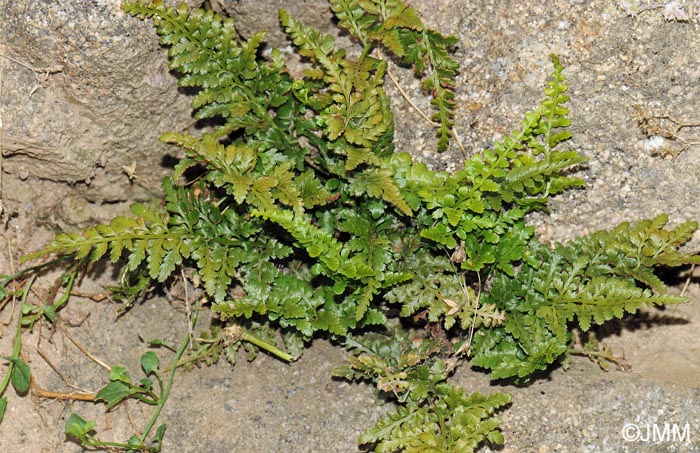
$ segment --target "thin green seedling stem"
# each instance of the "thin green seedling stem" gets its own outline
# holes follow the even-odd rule
[[[96,447],[113,447],[129,451],[134,451],[134,446],[128,444],[115,442],[102,441],[92,436],[87,437],[87,435],[84,442],[83,440],[83,446]],[[151,452],[157,450],[141,445],[139,451],[144,451]]]
[[[73,254],[58,257],[46,262],[29,267],[21,270],[9,275],[3,275],[0,281],[2,285],[3,285],[24,275],[30,273],[35,273],[40,270],[46,268],[50,267],[57,263],[64,261],[72,260],[75,255]],[[27,257],[24,257],[23,260]]]
[[[20,314],[17,323],[17,328],[15,340],[12,352],[11,358],[18,359],[20,355],[22,343],[21,337],[22,329],[22,323],[23,317],[20,309]],[[15,364],[10,360],[8,367],[7,372],[0,387],[0,395],[4,394],[10,382],[12,373]],[[36,279],[36,275],[32,275],[24,286],[20,307],[26,303],[30,289]]]
[[[160,373],[154,373],[159,386],[159,391],[160,395],[162,395],[164,390],[164,385],[163,381],[160,376]]]
[[[268,343],[258,338],[253,335],[243,331],[241,338],[242,341],[246,341],[272,354],[285,361],[290,362],[294,361],[295,357],[283,351],[275,346]]]
[[[71,273],[63,295],[53,304],[56,310],[63,306],[69,300],[74,283],[79,270],[79,266],[78,269],[76,269]]]
[[[190,342],[190,336],[188,333],[177,351],[171,362],[168,380],[160,396],[157,407],[147,425],[140,439],[141,443],[144,443],[160,414],[169,396],[173,383],[178,361],[180,360]],[[199,307],[200,309],[200,302],[198,301],[193,308],[191,325],[193,329],[197,322]]]
[[[144,403],[149,405],[153,405],[153,406],[158,404],[159,400],[158,396],[153,393],[152,391],[148,391],[145,395],[143,392],[139,393],[135,393],[131,395],[131,396]],[[132,384],[129,386],[140,391],[142,389]]]
[[[283,351],[275,346],[268,343],[248,332],[243,332],[240,337],[240,341],[245,341],[254,345],[286,362],[292,362],[296,360],[296,358],[288,353]],[[207,354],[199,354],[199,355],[181,360],[174,366],[180,367],[190,363],[196,362]],[[221,337],[210,339],[196,338],[197,342],[205,344],[216,345],[222,341]]]

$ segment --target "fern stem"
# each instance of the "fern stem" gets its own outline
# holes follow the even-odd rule
[[[81,246],[88,244],[92,246],[94,245],[106,243],[111,243],[117,240],[125,241],[128,240],[145,240],[171,239],[179,236],[180,238],[188,236],[185,234],[178,235],[169,230],[169,232],[160,234],[149,234],[145,235],[135,234],[126,234],[115,236],[111,236],[91,238],[81,238]],[[73,245],[57,244],[51,244],[40,252],[43,253],[60,253]],[[73,254],[68,256],[73,258]]]
[[[270,344],[247,332],[243,332],[241,336],[241,341],[246,341],[272,354],[285,361],[291,362],[297,359],[295,357],[283,351],[275,346]]]
[[[417,280],[424,288],[430,292],[438,299],[442,301],[446,298],[438,291],[438,290],[431,286],[428,282],[415,272],[411,272],[413,278]]]
[[[358,57],[358,62],[362,62],[372,50],[375,46],[372,42],[366,42],[360,37],[361,42],[363,45],[363,50],[359,58]],[[358,35],[359,37],[359,32]]]
[[[435,414],[439,425],[440,433],[440,437],[442,441],[442,447],[444,451],[448,451],[448,445],[451,445],[451,439],[450,433],[445,424],[445,417],[442,412],[439,408],[436,399],[431,399],[429,404],[432,410]],[[437,389],[431,386],[431,392],[434,392],[437,396]]]
[[[4,275],[0,282],[0,286],[3,286],[11,281],[16,279],[21,276],[30,273],[34,273],[42,269],[50,267],[62,261],[70,260],[74,259],[74,255],[63,255],[65,256],[60,256],[49,261],[33,266],[24,269],[10,275]],[[20,261],[25,262],[34,258],[44,255],[43,251],[29,254],[22,257]]]

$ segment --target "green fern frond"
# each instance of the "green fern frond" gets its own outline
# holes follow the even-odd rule
[[[120,216],[115,218],[108,224],[102,224],[87,229],[82,233],[65,233],[57,235],[53,242],[43,250],[27,256],[25,260],[48,254],[75,255],[76,260],[86,258],[91,262],[99,261],[109,250],[109,259],[113,262],[117,262],[125,251],[129,253],[128,266],[129,270],[135,270],[146,260],[148,264],[148,272],[152,279],[165,280],[176,266],[182,262],[183,255],[187,256],[189,251],[184,243],[184,234],[180,232],[174,233],[169,230],[169,215],[151,207],[140,204],[134,204],[130,207],[133,217]]]
[[[494,412],[510,402],[510,395],[499,393],[487,396],[476,393],[469,395],[461,389],[445,382],[448,374],[445,361],[435,358],[442,351],[439,342],[429,340],[417,341],[405,333],[390,327],[387,335],[369,334],[357,340],[347,339],[346,346],[354,352],[347,365],[334,371],[334,375],[348,379],[365,379],[375,382],[379,391],[395,393],[400,403],[399,407],[380,420],[374,427],[360,435],[359,443],[372,445],[376,451],[411,451],[418,452],[473,451],[486,439],[495,444],[503,444],[503,437],[498,428],[501,421],[493,416]]]
[[[209,118],[219,115],[241,119],[252,110],[254,101],[244,88],[244,73],[252,73],[251,68],[257,66],[254,50],[260,43],[264,35],[259,34],[254,36],[247,46],[242,47],[232,19],[224,19],[210,10],[196,9],[190,11],[184,2],[175,9],[157,2],[152,4],[129,3],[124,5],[124,10],[129,14],[152,18],[157,32],[161,37],[161,43],[169,47],[170,68],[182,74],[179,80],[180,86],[201,87],[202,91],[194,98],[193,107],[198,109],[197,118]]]
[[[522,335],[522,338],[517,338],[504,327],[498,327],[494,329],[481,329],[475,334],[471,347],[472,355],[471,364],[489,370],[492,379],[501,379],[517,377],[522,380],[527,380],[535,372],[545,370],[559,357],[567,350],[567,343],[562,343],[535,317],[529,317],[525,319],[507,314],[515,319],[510,324],[512,331]],[[531,334],[527,329],[532,329]]]
[[[306,71],[307,77],[312,78],[311,83],[304,81],[295,81],[295,92],[302,96],[303,101],[311,107],[316,109],[325,128],[325,133],[329,141],[326,148],[341,156],[348,156],[343,170],[355,170],[360,164],[379,165],[379,157],[386,156],[391,148],[386,142],[393,134],[393,119],[386,95],[382,87],[387,64],[370,57],[357,61],[347,60],[343,51],[337,51],[332,37],[305,26],[290,16],[284,11],[280,11],[280,19],[282,24],[301,54],[310,58],[319,65],[312,71]],[[323,80],[323,85],[318,85],[317,80]]]
[[[430,254],[417,252],[403,262],[402,271],[411,274],[411,279],[403,284],[393,287],[384,296],[389,302],[401,304],[401,317],[408,317],[412,316],[421,310],[427,310],[429,322],[438,322],[450,308],[444,300],[461,300],[463,295],[458,276],[452,272],[452,265],[446,257],[437,257]]]
[[[260,222],[253,219],[245,220],[246,214],[239,213],[234,209],[228,209],[224,211],[193,191],[174,186],[167,178],[164,184],[166,207],[171,214],[170,228],[173,233],[182,232],[188,257],[194,262],[208,294],[213,297],[215,302],[221,302],[228,296],[228,292],[233,282],[241,277],[242,267],[252,262],[265,262],[267,267],[274,266],[274,259],[285,258],[292,252],[292,248],[279,244],[275,239],[258,237],[262,228]],[[263,268],[259,267],[257,269],[262,272]]]
[[[310,283],[310,275],[301,263],[294,263],[298,275],[290,275],[280,272],[273,263],[266,261],[264,256],[259,255],[241,267],[240,272],[243,282],[242,295],[215,303],[211,308],[224,319],[229,317],[240,318],[252,318],[255,314],[263,315],[269,320],[286,329],[295,329],[303,340],[310,340],[318,330],[326,331],[331,330],[318,317],[330,295],[322,291],[317,291]]]
[[[297,176],[292,167],[294,163],[288,160],[275,164],[265,161],[266,156],[262,155],[245,145],[235,142],[226,146],[221,143],[212,134],[205,134],[201,140],[186,134],[172,132],[161,135],[161,141],[178,144],[186,151],[187,157],[181,160],[176,167],[174,177],[178,177],[188,168],[196,164],[202,164],[209,170],[206,175],[206,180],[211,182],[216,188],[222,188],[233,197],[238,204],[246,203],[251,206],[263,209],[273,209],[277,203],[291,207],[297,212],[301,212],[305,206],[297,182]],[[307,172],[303,181],[308,191],[310,185],[322,190],[320,182]],[[309,207],[322,203],[323,199],[318,200],[318,196],[328,198],[328,192],[320,192]]]
[[[359,443],[376,445],[375,452],[388,453],[399,451],[413,452],[422,451],[432,451],[424,449],[426,444],[420,438],[431,434],[439,431],[437,423],[431,420],[428,409],[412,406],[401,406],[383,418],[372,428],[364,432],[358,439]]]
[[[531,258],[521,267],[515,279],[505,274],[499,275],[494,279],[491,291],[484,296],[484,303],[494,304],[506,312],[504,329],[480,333],[475,338],[473,363],[491,370],[493,377],[526,377],[535,371],[544,369],[564,352],[569,341],[571,325],[574,321],[585,331],[594,323],[598,324],[636,312],[645,305],[666,305],[686,302],[687,298],[665,294],[665,284],[652,272],[656,266],[677,266],[700,262],[699,256],[681,252],[678,248],[688,240],[697,227],[696,222],[687,222],[672,229],[666,229],[667,216],[662,215],[634,224],[624,223],[610,231],[601,231],[558,245],[554,250],[532,241],[526,254]],[[640,287],[639,284],[649,285],[654,291]]]
[[[365,9],[368,13],[378,15],[381,20],[381,25],[380,30],[384,30],[402,28],[419,31],[423,29],[423,24],[417,12],[406,3],[400,0],[360,0],[360,6]]]
[[[359,172],[350,178],[350,184],[349,189],[353,194],[358,195],[365,193],[372,197],[383,200],[395,206],[403,213],[410,216],[413,213],[411,209],[403,198],[390,169],[385,167],[383,168],[369,168]]]
[[[576,187],[583,187],[584,183],[580,178],[566,176],[566,171],[586,161],[584,157],[573,151],[557,151],[554,147],[571,138],[571,134],[566,128],[571,124],[568,116],[569,110],[563,105],[570,99],[565,93],[568,88],[566,84],[562,66],[556,56],[551,55],[554,69],[545,91],[546,97],[536,111],[526,115],[521,133],[518,137],[510,137],[517,143],[529,150],[531,154],[521,152],[514,162],[514,166],[508,173],[502,191],[505,200],[510,202],[513,197],[524,206],[531,205],[532,201],[525,200],[522,196],[538,196],[545,201],[548,196]]]
[[[533,137],[542,136],[544,140],[540,143],[534,140],[530,142],[535,154],[543,153],[548,154],[558,144],[563,141],[567,140],[571,137],[571,133],[566,130],[560,129],[570,126],[570,121],[567,116],[570,111],[563,105],[570,99],[565,93],[569,87],[565,84],[565,79],[563,75],[563,68],[557,56],[553,54],[550,57],[554,67],[554,71],[547,83],[547,87],[545,90],[546,99],[542,102],[542,114],[533,130]]]
[[[537,159],[532,156],[525,155],[520,157],[519,162],[521,166],[514,168],[507,173],[504,183],[510,198],[512,192],[534,196],[541,196],[543,200],[550,195],[556,194],[572,188],[582,187],[586,184],[579,178],[563,176],[566,171],[586,161],[586,159],[574,151],[551,151],[542,159]]]
[[[463,275],[455,273],[454,265],[445,257],[435,256],[419,250],[407,251],[405,259],[401,261],[400,273],[407,276],[406,280],[390,287],[384,295],[386,300],[401,307],[400,316],[407,318],[419,313],[430,322],[442,322],[446,330],[456,325],[463,329],[472,327],[493,326],[500,324],[504,318],[503,313],[493,305],[482,305],[473,288],[466,286]]]
[[[426,29],[416,11],[401,0],[331,0],[331,7],[339,21],[339,26],[346,29],[359,40],[364,47],[363,56],[367,54],[374,43],[379,43],[387,48],[405,64],[413,66],[416,75],[421,77],[424,89],[432,94],[431,103],[436,110],[433,118],[438,124],[438,151],[445,151],[452,133],[455,106],[454,101],[454,84],[459,64],[449,56],[449,49],[457,44],[456,37],[446,37],[432,30]]]
[[[666,305],[687,302],[687,298],[662,294],[657,296],[648,290],[637,287],[633,282],[609,278],[598,277],[593,279],[575,295],[563,297],[550,305],[544,304],[537,308],[535,314],[547,322],[553,331],[556,326],[566,327],[562,321],[572,320],[575,315],[581,329],[585,331],[589,329],[593,320],[597,324],[601,324],[614,318],[621,318],[628,313],[635,313],[642,307],[646,305]],[[555,334],[559,333],[555,329]]]
[[[459,64],[449,56],[449,49],[457,45],[457,38],[452,36],[446,37],[431,30],[422,30],[400,29],[399,34],[399,39],[404,49],[403,62],[412,65],[416,74],[422,77],[423,88],[433,96],[431,103],[436,110],[432,118],[439,123],[438,134],[438,151],[445,151],[452,133],[455,106],[454,99],[454,86]]]
[[[569,98],[563,94],[566,89],[560,63],[553,57],[555,67],[547,87],[547,97],[535,112],[527,114],[521,128],[494,145],[494,149],[475,154],[465,162],[463,169],[451,175],[445,175],[437,188],[435,183],[415,190],[432,216],[420,231],[421,236],[453,251],[462,242],[466,259],[460,264],[463,269],[489,273],[491,269],[501,270],[512,276],[533,233],[532,227],[526,227],[523,220],[526,212],[545,208],[548,196],[583,185],[583,180],[566,175],[568,171],[586,160],[575,151],[560,151],[553,148],[571,136],[565,128],[569,124],[568,111],[562,104]]]
[[[192,103],[196,118],[222,118],[225,122],[214,131],[214,137],[221,137],[242,129],[246,131],[248,145],[257,149],[283,153],[298,164],[307,152],[299,143],[299,137],[294,134],[294,129],[303,129],[295,115],[304,113],[302,108],[291,93],[293,81],[278,50],[274,50],[268,60],[258,58],[258,51],[264,38],[264,33],[257,33],[247,40],[240,40],[232,19],[224,19],[210,10],[197,9],[189,10],[184,2],[176,8],[166,7],[160,1],[149,4],[127,3],[123,7],[128,14],[152,18],[163,45],[169,48],[170,67],[179,74],[178,82],[181,86],[198,88]]]
[[[364,6],[360,6],[359,0],[330,0],[331,9],[338,20],[338,26],[347,30],[360,41],[363,46],[367,45],[369,41],[369,33],[376,25],[378,18],[377,14],[370,14],[370,11]]]
[[[682,252],[679,247],[688,242],[698,228],[698,222],[692,221],[682,223],[672,229],[665,229],[669,217],[665,214],[661,214],[654,218],[642,221],[635,224],[624,222],[607,234],[603,231],[593,235],[590,239],[591,246],[604,247],[605,253],[609,256],[613,256],[617,253],[623,253],[631,257],[636,261],[635,267],[667,266],[674,267],[686,264],[700,264],[700,256]],[[618,265],[615,270],[622,271],[622,267]],[[633,270],[631,266],[627,266],[628,270]]]
[[[350,248],[341,243],[326,230],[315,227],[306,219],[294,214],[290,211],[276,210],[265,211],[261,210],[254,210],[251,215],[264,218],[278,224],[291,234],[300,246],[304,248],[312,258],[318,258],[319,263],[325,266],[324,273],[329,276],[340,276],[350,279],[359,279],[374,276],[376,271],[356,256],[351,256]]]
[[[415,10],[402,1],[398,0],[330,0],[331,6],[334,13],[339,20],[338,26],[346,29],[366,47],[374,41],[379,42],[388,48],[397,56],[402,57],[405,52],[399,38],[398,31],[403,28],[419,31],[423,30],[423,24]]]

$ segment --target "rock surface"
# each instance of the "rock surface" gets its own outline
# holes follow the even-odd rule
[[[573,137],[569,145],[590,159],[579,173],[589,187],[557,197],[551,204],[551,214],[532,217],[542,238],[554,241],[667,211],[673,223],[700,217],[695,193],[700,167],[700,122],[699,22],[666,22],[660,10],[651,9],[635,17],[626,16],[621,2],[554,0],[548,2],[432,0],[412,0],[428,25],[460,37],[455,56],[462,66],[457,94],[457,131],[467,153],[485,148],[518,125],[523,114],[537,106],[550,68],[549,53],[558,54],[567,69]],[[5,244],[0,271],[7,274],[18,255],[38,248],[50,239],[50,230],[82,227],[124,211],[127,202],[155,196],[176,150],[157,143],[161,132],[193,128],[188,96],[179,91],[151,26],[121,13],[117,0],[56,2],[0,0],[0,106],[2,166],[1,190]],[[574,358],[569,372],[558,369],[524,387],[502,386],[467,368],[459,369],[455,381],[479,391],[511,391],[514,403],[502,413],[506,445],[501,452],[700,452],[700,292],[696,279],[689,285],[690,305],[649,312],[640,323],[626,318],[605,331],[605,340],[632,365],[632,370],[604,372],[583,358]],[[167,426],[165,452],[357,452],[356,437],[387,409],[375,405],[371,388],[332,380],[329,371],[343,363],[342,352],[318,341],[297,364],[286,365],[267,357],[233,367],[223,364],[179,375],[162,420]],[[65,316],[88,320],[70,332],[94,354],[113,364],[124,364],[136,374],[139,355],[147,349],[135,333],[177,341],[186,329],[184,309],[155,297],[115,322],[114,308],[79,298],[64,310]],[[129,416],[141,427],[151,411],[135,404],[104,415],[102,406],[42,401],[12,396],[0,432],[0,450],[18,452],[76,452],[82,450],[63,436],[63,424],[72,410],[96,421],[105,439],[124,440],[133,432]],[[288,46],[276,24],[276,8],[287,7],[295,17],[330,31],[333,27],[327,4],[321,0],[221,0],[208,2],[235,17],[242,35],[268,28],[270,45]],[[41,348],[71,382],[93,391],[105,383],[106,373],[63,340],[38,331],[24,339],[37,382],[48,388],[66,388],[35,351],[41,335]],[[456,169],[463,156],[454,144],[447,153],[436,155],[434,134],[389,84],[398,124],[397,146],[438,168]],[[690,440],[624,440],[622,429],[631,422],[643,430],[655,424],[689,428]],[[661,141],[639,127],[636,105],[647,115],[668,115],[687,125]],[[392,65],[392,70],[421,109],[430,108],[409,71]],[[0,351],[10,351],[13,328],[3,330]],[[95,282],[86,281],[80,290],[101,292]],[[115,277],[109,272],[100,277],[105,284]],[[698,249],[697,237],[689,247]]]

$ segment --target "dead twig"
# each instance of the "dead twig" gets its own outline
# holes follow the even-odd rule
[[[37,384],[33,375],[30,379],[30,386],[32,394],[44,398],[58,400],[90,401],[96,401],[96,393],[72,392],[58,392],[44,389]]]
[[[690,283],[693,276],[696,265],[697,264],[692,264],[687,278],[682,289],[679,296],[683,297],[688,288]]]
[[[83,389],[76,385],[71,383],[49,359],[46,355],[41,349],[37,349],[37,352],[49,366],[61,379],[67,386],[72,388],[83,394],[87,394],[92,393],[87,390]]]
[[[30,97],[47,81],[50,75],[62,72],[64,68],[59,64],[40,68],[34,67],[17,59],[1,53],[0,56],[10,61],[31,71],[37,83],[30,91],[29,96]]]
[[[92,300],[96,302],[100,302],[105,300],[109,298],[110,294],[106,293],[96,293],[84,292],[73,290],[71,292],[71,296],[86,298]]]
[[[402,87],[392,72],[388,68],[386,72],[395,87],[403,98],[430,126],[437,128],[441,125],[435,122],[414,103]],[[464,157],[467,157],[466,151],[459,137],[456,132],[456,130],[453,126],[451,133],[460,151]],[[379,48],[377,48],[377,55],[380,60],[385,60],[385,59]]]
[[[81,344],[73,337],[68,332],[62,322],[57,322],[56,325],[71,342],[84,354],[89,358],[102,367],[111,372],[111,367],[101,360],[92,354]]]

